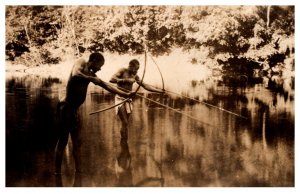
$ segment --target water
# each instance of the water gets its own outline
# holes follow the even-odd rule
[[[82,148],[83,174],[74,174],[74,162],[71,154],[72,146],[71,140],[66,148],[61,178],[54,175],[54,151],[58,133],[55,122],[56,104],[64,94],[65,84],[57,79],[46,79],[28,76],[20,78],[9,78],[6,82],[6,186],[39,187],[72,186],[98,187],[117,186],[193,187],[222,186],[294,186],[294,100],[292,96],[268,90],[261,84],[257,84],[247,87],[229,87],[214,83],[209,85],[202,83],[194,84],[186,90],[190,96],[248,117],[243,119],[200,103],[172,96],[147,95],[152,99],[156,100],[197,119],[183,115],[140,98],[134,99],[134,109],[130,121],[128,142],[121,142],[119,133],[121,125],[113,109],[98,114],[90,115],[93,111],[108,107],[113,104],[113,96],[90,84],[86,101],[79,110],[81,123],[80,128],[80,136],[83,142]]]

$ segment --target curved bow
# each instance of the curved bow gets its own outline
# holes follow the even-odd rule
[[[164,79],[163,78],[162,73],[158,65],[151,55],[150,56],[152,60],[156,66],[160,74],[162,83],[162,87],[163,89],[161,90],[165,91],[164,83]]]
[[[146,67],[146,63],[147,59],[146,48],[145,50],[145,64],[143,72],[142,78],[140,82],[140,84],[138,84],[138,86],[135,92],[135,94],[136,94],[143,83],[144,75],[145,77]]]
[[[107,108],[106,108],[99,110],[89,113],[90,115],[102,112],[116,107],[130,100],[132,98],[127,97],[129,98],[127,98],[119,103],[116,104]],[[145,64],[143,72],[142,78],[140,82],[140,84],[138,84],[138,86],[135,91],[134,94],[136,95],[138,91],[143,83],[144,77],[145,77],[146,67],[146,63],[147,59],[146,58],[147,54],[146,53],[146,48],[145,50]]]

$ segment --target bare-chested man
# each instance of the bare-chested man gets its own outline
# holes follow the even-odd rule
[[[63,153],[68,141],[68,137],[70,132],[73,145],[73,155],[75,162],[75,168],[76,172],[81,172],[80,151],[80,139],[78,136],[78,124],[77,111],[80,106],[84,103],[86,96],[88,86],[90,82],[94,83],[96,85],[100,86],[109,91],[117,94],[124,97],[132,97],[133,92],[128,93],[121,90],[109,84],[104,82],[97,77],[95,73],[100,70],[104,63],[104,57],[99,53],[92,53],[87,61],[83,59],[78,60],[74,65],[67,83],[66,90],[66,95],[64,99],[58,104],[59,128],[59,137],[56,149],[55,168],[56,174],[61,174],[61,168]]]
[[[110,81],[112,83],[116,83],[117,85],[120,89],[124,89],[126,91],[131,91],[132,89],[133,83],[135,82],[141,86],[145,89],[152,92],[164,93],[164,91],[153,87],[144,83],[142,83],[138,75],[137,76],[137,72],[140,66],[138,60],[134,59],[129,62],[129,64],[128,68],[121,68],[118,72],[114,74]],[[130,115],[132,111],[132,103],[131,101],[127,101],[122,104],[116,107],[116,111],[122,123],[122,127],[120,132],[121,134],[121,138],[126,139],[127,141],[128,135],[128,120]],[[125,100],[125,98],[118,95],[116,95],[115,100],[115,104],[117,104]]]

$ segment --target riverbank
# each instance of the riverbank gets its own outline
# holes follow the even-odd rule
[[[8,79],[12,77],[23,77],[28,75],[39,76],[44,78],[48,78],[50,77],[54,78],[65,79],[68,75],[69,74],[72,67],[72,65],[71,64],[63,63],[56,65],[46,65],[30,67],[20,64],[13,64],[9,61],[6,61],[6,70],[5,68],[6,75],[6,79]]]
[[[212,76],[212,70],[207,67],[207,65],[199,63],[193,63],[192,60],[198,54],[195,52],[187,52],[183,53],[181,49],[175,50],[172,53],[166,56],[153,57],[148,52],[146,60],[146,67],[144,79],[145,82],[162,88],[162,79],[157,67],[158,66],[162,74],[164,81],[165,87],[177,91],[184,91],[190,85],[192,81],[203,81]],[[64,82],[68,79],[72,66],[76,59],[68,59],[58,64],[52,65],[42,65],[30,67],[20,64],[13,64],[9,61],[6,61],[6,79],[13,77],[22,77],[28,75],[33,75],[45,78],[57,78]],[[138,74],[141,78],[145,67],[145,55],[128,55],[130,54],[120,55],[108,53],[104,53],[105,60],[105,64],[97,74],[103,81],[109,81],[110,78],[118,69],[127,67],[130,60],[135,59],[140,60],[140,68]],[[82,57],[87,60],[89,55],[88,53],[82,56]]]

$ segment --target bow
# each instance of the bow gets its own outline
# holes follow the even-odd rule
[[[143,83],[144,75],[145,77],[146,67],[146,63],[147,59],[146,48],[145,50],[145,64],[143,72],[142,78],[140,82],[140,84],[138,84],[138,86],[135,92],[136,95],[139,89]]]
[[[160,74],[162,83],[162,87],[163,89],[161,90],[165,91],[164,83],[164,79],[163,78],[162,73],[158,65],[151,55],[150,56],[152,60],[156,66]]]
[[[106,108],[99,110],[89,113],[90,115],[98,113],[111,109],[120,105],[130,100],[132,98],[127,97],[129,98],[127,98],[119,103],[116,104],[107,108]],[[146,49],[145,52],[145,64],[143,72],[142,78],[140,82],[140,84],[138,84],[138,86],[135,91],[134,94],[135,95],[136,95],[141,86],[143,82],[144,76],[145,78],[146,67],[146,63],[147,59],[146,58],[147,54],[146,53]]]

